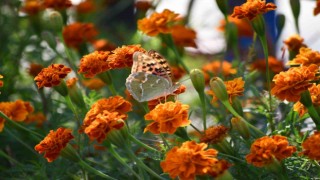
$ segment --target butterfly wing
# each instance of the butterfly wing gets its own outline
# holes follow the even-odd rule
[[[138,73],[133,73],[129,75],[126,82],[126,86],[128,90],[133,97],[135,99],[140,102],[149,101],[169,94],[167,90],[171,90],[173,86],[172,85],[166,78],[143,72],[136,72]]]

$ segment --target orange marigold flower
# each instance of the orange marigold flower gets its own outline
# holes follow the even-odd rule
[[[37,128],[38,127],[41,127],[43,124],[45,120],[46,122],[46,116],[41,112],[36,112],[38,113],[33,113],[29,114],[25,120],[22,122],[29,123],[36,123]]]
[[[269,69],[276,74],[277,74],[284,70],[284,66],[282,61],[278,61],[275,57],[271,56],[269,56],[268,59]],[[261,59],[261,60],[254,61],[251,66],[252,69],[256,69],[260,71],[265,72],[266,70],[266,63],[265,59]]]
[[[100,143],[106,138],[106,136],[111,130],[118,129],[122,128],[124,125],[124,121],[121,120],[121,116],[122,117],[118,112],[110,112],[106,110],[105,110],[101,113],[100,113],[96,116],[94,121],[90,123],[90,125],[86,127],[84,131],[92,141],[95,140]]]
[[[186,27],[182,25],[177,25],[173,27],[172,28],[172,35],[174,42],[177,46],[186,47],[192,47],[196,48],[197,46],[195,42],[196,36],[196,32],[192,29]]]
[[[287,64],[293,65],[300,64],[298,65],[308,66],[312,64],[320,65],[320,53],[317,51],[311,51],[313,50],[309,48],[305,48],[303,47],[299,49],[299,53],[293,60],[289,61],[290,62]]]
[[[314,9],[314,14],[315,16],[319,14],[320,12],[320,0],[317,0],[316,5],[316,7]]]
[[[82,57],[80,61],[78,73],[82,73],[87,78],[91,78],[98,74],[99,74],[106,71],[110,69],[109,63],[108,60],[110,53],[109,51],[94,51],[94,52],[89,54]]]
[[[320,84],[318,85],[317,85],[313,83],[311,87],[308,88],[309,92],[310,92],[311,98],[313,105],[317,107],[320,106]],[[308,112],[307,108],[306,107],[305,108],[303,104],[298,101],[298,102],[295,103],[293,107],[294,111],[298,112],[298,113],[300,117],[304,115],[304,114]]]
[[[159,104],[152,110],[147,114],[144,116],[145,120],[151,120],[155,121],[151,123],[145,128],[144,132],[149,131],[155,134],[166,133],[173,134],[176,130],[176,129],[180,127],[184,127],[190,124],[191,122],[188,118],[188,111],[189,107],[188,105],[184,105],[177,101],[175,102],[167,102],[163,104]]]
[[[159,34],[160,33],[169,33],[171,32],[171,28],[174,23],[178,21],[178,18],[179,14],[177,14],[167,9],[166,8],[163,12],[159,13],[156,12],[152,14],[149,18],[145,18],[140,20],[138,20],[138,29],[143,32],[149,36],[155,36]]]
[[[101,79],[97,78],[89,78],[91,79],[86,79],[82,81],[82,84],[92,90],[98,90],[102,88],[106,85]]]
[[[246,0],[248,1],[240,6],[238,6],[234,7],[234,10],[232,15],[230,16],[235,17],[239,19],[246,18],[247,18],[250,20],[251,20],[260,14],[262,14],[272,10],[275,10],[277,6],[275,4],[271,3],[266,3],[266,0]]]
[[[317,132],[313,132],[315,133],[309,137],[302,143],[303,151],[304,152],[298,153],[304,155],[308,157],[313,160],[320,161],[320,133],[318,130]]]
[[[21,11],[27,14],[31,15],[35,15],[37,14],[44,9],[44,8],[41,3],[41,1],[37,0],[27,0],[24,3],[24,5],[21,9]]]
[[[61,64],[53,64],[46,68],[43,68],[41,71],[34,79],[35,80],[38,87],[39,88],[46,87],[50,87],[59,85],[61,81],[61,79],[65,78],[71,71],[72,70],[68,67]]]
[[[186,71],[182,68],[179,66],[171,66],[170,69],[171,69],[172,79],[176,81],[183,77],[186,73]]]
[[[36,145],[34,149],[40,153],[44,153],[44,157],[46,158],[48,162],[51,162],[58,158],[59,155],[62,149],[66,147],[68,142],[74,138],[75,137],[71,134],[72,130],[71,129],[63,128],[58,128],[56,131],[50,130],[50,132],[40,143]]]
[[[139,10],[143,11],[147,11],[149,8],[153,7],[152,4],[152,0],[139,0],[135,1],[135,7]]]
[[[291,36],[287,39],[283,41],[285,45],[286,45],[290,52],[291,51],[298,52],[301,47],[308,47],[303,43],[304,39],[300,36],[301,35],[295,34]]]
[[[71,47],[77,49],[84,43],[87,42],[93,42],[95,37],[98,35],[98,32],[95,27],[94,24],[90,23],[83,23],[75,22],[64,27],[63,30],[63,37],[65,42],[68,47]]]
[[[76,8],[77,13],[81,14],[90,13],[94,11],[95,11],[96,7],[94,1],[92,0],[86,0],[82,2],[77,5]]]
[[[100,40],[96,40],[93,42],[93,46],[96,51],[111,51],[117,48],[116,45],[115,45],[107,40],[105,39],[98,39]]]
[[[293,107],[293,110],[297,112],[299,115],[301,117],[308,112],[307,108],[299,101],[295,103]]]
[[[25,102],[21,100],[18,100],[14,102],[0,102],[0,111],[6,115],[6,116],[12,120],[20,122],[24,121],[31,112],[33,112],[34,109],[29,102]],[[4,125],[5,119],[1,118],[0,119],[0,131],[1,133],[4,127]]]
[[[192,180],[196,178],[196,175],[203,175],[207,174],[212,171],[213,165],[219,161],[216,158],[218,152],[214,149],[209,149],[205,150],[208,145],[204,143],[197,143],[193,141],[188,141],[183,143],[181,147],[176,146],[166,153],[166,158],[162,161],[160,165],[163,170],[163,172],[168,173],[171,178],[174,179],[178,177],[182,180]]]
[[[312,85],[309,81],[315,80],[316,78],[316,74],[318,71],[318,66],[313,64],[307,67],[306,66],[290,68],[288,71],[282,72],[274,76],[273,80],[274,84],[274,86],[271,90],[271,94],[275,96],[281,100],[286,100],[291,102],[295,102],[299,101],[301,93],[306,90]]]
[[[115,97],[105,98],[101,99],[94,103],[91,108],[87,113],[83,122],[82,129],[84,129],[89,126],[90,126],[91,123],[96,120],[99,115],[104,113],[104,111],[107,111],[111,113],[115,112],[119,113],[117,115],[117,119],[121,119],[124,120],[127,118],[127,114],[126,113],[132,110],[132,106],[130,102],[126,101],[123,97],[119,96],[113,96]]]
[[[69,79],[66,81],[66,84],[69,89],[70,88],[74,87],[76,84],[78,80],[78,79],[74,77]]]
[[[142,46],[138,45],[126,45],[128,46],[123,46],[115,49],[112,53],[108,58],[110,68],[113,69],[129,67],[131,67],[133,63],[133,56],[134,52],[146,52],[146,50],[140,47]]]
[[[29,68],[28,71],[28,72],[31,76],[36,77],[41,71],[44,67],[40,64],[32,63],[31,63]]]
[[[222,141],[227,135],[229,129],[226,127],[222,125],[216,125],[218,126],[213,126],[207,129],[206,129],[205,133],[200,139],[200,141],[209,144],[215,144]]]
[[[209,174],[213,177],[217,177],[221,175],[230,167],[231,167],[231,164],[225,160],[221,159],[223,160],[219,160],[214,163],[212,168],[209,170],[208,174]]]
[[[211,77],[219,75],[220,71],[222,71],[222,74],[225,76],[230,76],[228,75],[236,74],[237,70],[234,68],[232,68],[232,64],[226,61],[223,61],[222,65],[220,61],[214,61],[210,63],[203,66],[202,69],[204,73],[205,81],[207,83],[208,83]],[[221,69],[222,66],[222,70]]]
[[[234,18],[229,15],[228,17],[228,21],[231,23],[235,24],[237,28],[238,32],[238,36],[243,36],[252,37],[253,33],[253,29],[252,29],[250,24],[247,20],[243,19]],[[223,31],[225,31],[226,26],[226,22],[224,18],[223,20],[220,21],[220,27],[219,25],[218,30]]]
[[[68,8],[72,6],[72,4],[70,0],[44,0],[43,3],[44,7],[48,8],[52,8],[58,10],[60,10]]]
[[[295,146],[290,146],[286,137],[280,135],[276,135],[271,137],[265,136],[254,141],[255,142],[251,145],[250,152],[246,157],[247,162],[254,165],[254,166],[261,167],[268,165],[273,163],[275,157],[278,161],[280,161],[286,158],[291,156],[296,150]]]

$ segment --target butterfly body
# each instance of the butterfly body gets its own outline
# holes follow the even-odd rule
[[[161,55],[156,52],[151,50],[147,52],[149,53],[135,52],[133,55],[133,64],[130,76],[126,80],[126,86],[131,95],[139,102],[149,101],[164,96],[171,94],[181,85],[177,84],[173,84],[171,78],[171,74],[169,66],[167,62]]]

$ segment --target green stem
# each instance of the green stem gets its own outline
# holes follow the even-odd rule
[[[189,125],[199,133],[202,134],[202,132],[192,124]]]
[[[190,70],[189,69],[186,65],[182,59],[180,54],[177,49],[174,43],[172,35],[171,34],[167,36],[168,42],[167,41],[169,48],[170,46],[173,51],[179,64],[183,67],[185,71],[189,74]]]
[[[129,135],[129,139],[131,140],[142,147],[143,147],[148,150],[152,151],[156,153],[159,153],[159,151],[147,145],[136,138],[130,134]]]
[[[218,154],[222,156],[227,157],[234,160],[238,161],[244,164],[247,164],[245,161],[234,156],[233,156],[219,152]]]
[[[75,72],[77,72],[77,69],[75,65],[74,65],[72,61],[73,59],[73,58],[70,51],[69,50],[65,42],[61,31],[59,34],[58,32],[58,35],[60,39],[60,40],[63,44],[64,46],[65,52],[67,56],[66,60],[69,65],[73,70]],[[75,73],[77,74],[79,73]]]
[[[87,170],[98,176],[103,177],[101,178],[112,180],[116,180],[116,179],[109,176],[105,174],[98,170],[97,170],[86,163],[85,161],[81,160],[80,162],[79,160],[79,165],[80,165]]]
[[[202,95],[200,93],[199,95],[201,102],[202,112],[202,116],[203,122],[204,132],[207,128],[206,119],[207,114],[206,107],[205,96],[203,92]]]
[[[163,135],[163,134],[160,133],[160,136],[162,140],[164,145],[167,146],[168,149],[170,149],[170,146]]]

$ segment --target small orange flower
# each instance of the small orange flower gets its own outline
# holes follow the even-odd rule
[[[43,124],[45,120],[46,122],[46,116],[41,112],[36,112],[38,113],[33,113],[29,114],[25,120],[22,122],[29,123],[36,123],[37,128],[38,127],[41,127]]]
[[[91,108],[87,113],[83,122],[82,129],[81,131],[85,130],[87,127],[91,125],[91,123],[95,121],[99,115],[100,114],[105,114],[104,110],[105,111],[110,112],[110,113],[117,112],[117,117],[113,119],[120,119],[124,120],[128,117],[126,113],[132,110],[132,106],[130,102],[126,101],[123,97],[119,96],[115,96],[107,99],[105,98],[99,100],[95,103],[93,104]],[[114,117],[115,114],[110,115]]]
[[[94,12],[96,8],[95,5],[94,1],[92,0],[86,0],[82,2],[77,5],[76,8],[77,13],[82,14]]]
[[[192,47],[196,48],[197,46],[195,42],[196,36],[196,32],[192,29],[186,27],[182,25],[177,25],[173,27],[172,28],[172,35],[174,42],[177,46],[184,47]]]
[[[110,54],[110,52],[108,51],[94,51],[94,52],[84,56],[82,58],[80,61],[78,73],[82,73],[87,78],[91,78],[98,74],[99,74],[106,71],[110,69],[108,58]]]
[[[116,50],[113,50],[111,55],[108,58],[109,65],[111,69],[115,69],[122,68],[131,67],[133,63],[133,54],[136,52],[146,52],[146,50],[140,47],[142,46],[139,45],[126,45],[128,46],[124,46],[114,49]]]
[[[207,174],[212,171],[212,169],[219,160],[215,158],[219,152],[214,149],[209,149],[205,150],[208,145],[204,143],[197,143],[193,141],[188,141],[183,143],[181,147],[176,146],[166,153],[166,158],[162,161],[160,165],[163,170],[163,172],[168,173],[171,178],[174,179],[178,177],[182,180],[192,180],[196,178],[196,175],[203,175]]]
[[[93,46],[96,51],[111,51],[117,48],[116,45],[115,45],[107,40],[103,39],[98,39],[100,40],[96,40],[93,42]]]
[[[87,42],[93,42],[95,37],[98,35],[98,32],[95,27],[94,24],[90,23],[83,23],[75,22],[64,27],[63,30],[63,37],[65,42],[68,47],[71,47],[77,49],[84,43]]]
[[[21,100],[18,100],[14,102],[0,102],[0,111],[6,115],[6,116],[12,120],[20,122],[24,121],[31,112],[33,112],[34,109],[29,102],[25,102]],[[5,119],[1,118],[0,119],[0,131],[1,133],[4,127],[4,125]]]
[[[300,47],[299,54],[291,61],[289,61],[290,66],[291,65],[295,65],[298,64],[304,66],[310,66],[311,64],[315,64],[319,66],[320,64],[320,53],[317,51],[312,51],[312,49],[303,47],[301,49]]]
[[[27,14],[31,15],[35,15],[37,14],[44,9],[41,3],[41,1],[37,0],[27,0],[24,2],[24,6],[21,9],[21,11]]]
[[[188,105],[184,105],[177,101],[178,102],[165,102],[167,103],[157,105],[154,109],[144,116],[145,120],[151,120],[155,121],[151,123],[145,128],[144,132],[149,131],[155,134],[166,133],[172,134],[180,127],[184,127],[190,124],[191,122],[188,118],[188,111],[189,107]]]
[[[48,162],[51,162],[58,158],[59,155],[62,149],[66,147],[68,142],[74,138],[72,134],[71,135],[72,130],[71,129],[63,128],[58,128],[56,131],[50,130],[50,132],[40,143],[36,145],[34,149],[40,153],[44,153],[44,157],[46,158]]]
[[[153,7],[152,4],[152,0],[139,0],[135,1],[135,6],[138,10],[143,11],[147,11],[148,9]]]
[[[43,3],[44,7],[48,8],[52,8],[58,10],[62,10],[68,8],[72,6],[72,4],[70,0],[44,0]]]
[[[28,71],[28,72],[31,76],[36,77],[41,71],[44,67],[40,64],[32,63],[31,63],[29,68]]]
[[[290,51],[299,52],[299,49],[302,47],[308,47],[303,43],[304,39],[302,37],[297,34],[295,34],[291,36],[287,39],[283,41],[285,45],[286,45],[289,50]]]
[[[311,87],[309,88],[308,89],[310,93],[312,102],[314,106],[318,107],[319,105],[320,107],[320,84],[317,85],[313,83]],[[303,104],[298,101],[298,102],[295,103],[293,108],[294,110],[294,111],[298,112],[298,113],[300,117],[304,115],[304,114],[308,112],[307,108],[306,107],[305,108]]]
[[[166,8],[163,12],[159,13],[156,12],[152,14],[149,18],[145,18],[140,20],[138,20],[138,29],[143,32],[149,36],[155,36],[159,34],[160,33],[169,33],[171,32],[171,28],[174,23],[178,21],[178,18],[179,14],[177,14],[167,9]]]
[[[106,85],[101,79],[97,78],[89,78],[91,79],[86,79],[82,81],[82,84],[92,90],[98,90],[102,88]]]
[[[238,96],[242,96],[244,91],[244,83],[245,83],[242,79],[242,77],[241,77],[228,81],[224,81],[224,83],[226,87],[229,100],[230,103],[232,103],[232,98]],[[212,90],[210,90],[207,92],[209,95],[213,95],[213,99],[212,102],[216,101],[218,99]]]
[[[202,69],[204,72],[205,82],[208,83],[211,77],[219,75],[219,72],[222,71],[222,74],[225,76],[230,76],[228,75],[236,74],[237,70],[234,68],[232,68],[232,64],[226,61],[223,61],[222,65],[220,61],[214,61],[210,63],[203,66]],[[222,66],[222,70],[221,69]]]
[[[286,158],[291,156],[296,150],[295,146],[290,146],[286,137],[278,135],[276,135],[271,137],[265,136],[254,141],[255,142],[251,145],[250,152],[246,157],[247,162],[254,165],[254,166],[261,167],[272,164],[274,162],[274,158],[280,161]]]
[[[50,87],[59,85],[61,81],[61,79],[65,78],[71,71],[71,69],[61,64],[53,64],[46,68],[43,68],[41,71],[34,79],[36,81],[38,88],[46,87]]]
[[[201,142],[209,144],[215,144],[221,142],[227,135],[229,129],[226,127],[222,125],[216,125],[218,126],[213,126],[207,129],[206,129],[205,133],[200,139]]]
[[[304,151],[298,154],[302,154],[308,157],[313,160],[320,161],[320,132],[314,132],[314,134],[309,137],[302,143],[303,150]]]
[[[269,69],[276,74],[277,74],[284,70],[284,66],[282,61],[278,61],[275,57],[271,56],[269,56],[268,59]],[[265,72],[266,70],[266,63],[265,59],[260,59],[262,60],[258,60],[252,63],[251,67],[252,69],[256,69],[260,71]]]
[[[237,28],[238,32],[238,36],[241,36],[252,37],[253,33],[253,29],[252,29],[250,24],[247,20],[243,19],[234,18],[229,15],[228,17],[228,21],[231,23],[235,24]],[[220,21],[220,26],[217,28],[221,31],[225,31],[226,26],[226,22],[225,19],[224,19]]]
[[[275,4],[271,3],[266,3],[266,0],[246,0],[248,1],[240,6],[237,6],[235,7],[232,15],[230,16],[235,17],[239,19],[246,18],[247,18],[250,20],[251,20],[260,14],[262,14],[272,10],[275,10],[277,6]]]
[[[316,5],[316,7],[314,9],[314,16],[318,15],[320,12],[320,0],[317,0]]]
[[[316,74],[318,71],[318,66],[313,64],[307,67],[306,66],[290,68],[288,71],[282,72],[274,76],[273,80],[274,84],[274,86],[271,90],[271,94],[275,96],[281,100],[286,100],[291,102],[295,102],[299,101],[301,93],[306,90],[312,85],[309,81],[315,80],[316,78]]]
[[[69,79],[66,81],[66,84],[69,89],[70,88],[74,87],[76,84],[78,80],[78,79],[74,77]]]

